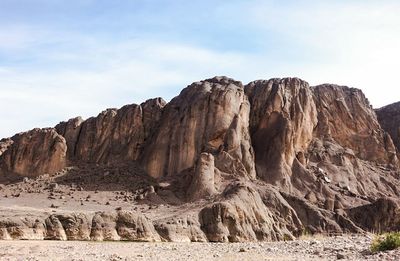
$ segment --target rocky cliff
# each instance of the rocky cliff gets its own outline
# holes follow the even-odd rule
[[[291,78],[254,81],[246,85],[225,76],[192,83],[168,103],[159,98],[146,101],[140,105],[128,105],[119,109],[109,109],[90,119],[75,118],[48,129],[37,129],[0,141],[0,174],[3,181],[10,177],[38,177],[45,173],[70,180],[72,168],[85,166],[85,171],[73,178],[85,187],[84,175],[90,174],[92,185],[104,181],[109,172],[98,173],[98,167],[114,168],[116,178],[123,178],[125,174],[138,180],[131,192],[135,194],[131,201],[151,205],[174,206],[182,211],[156,214],[154,220],[145,219],[138,214],[105,213],[79,219],[76,215],[67,220],[75,220],[72,226],[82,226],[82,233],[69,236],[63,216],[53,216],[43,220],[44,232],[35,237],[66,239],[177,241],[209,241],[228,242],[266,240],[282,240],[296,237],[303,233],[331,233],[360,232],[364,230],[387,230],[397,226],[399,207],[399,162],[396,149],[399,145],[399,109],[394,105],[377,110],[378,117],[361,90],[338,85],[324,85],[313,87],[301,79]],[[10,238],[8,222],[0,223],[4,238]],[[372,208],[391,210],[387,213],[373,213]],[[369,213],[371,222],[361,216],[364,210]],[[134,164],[136,168],[125,170],[125,164]],[[115,230],[115,224],[124,224],[123,228]],[[29,232],[33,224],[24,226]]]
[[[399,102],[384,107],[376,110],[376,113],[378,117],[378,119],[383,129],[389,133],[398,151],[400,151],[400,123],[399,125],[400,119],[400,102]]]

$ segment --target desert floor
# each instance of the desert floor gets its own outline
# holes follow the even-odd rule
[[[144,243],[122,242],[99,242],[49,241],[0,241],[0,260],[336,260],[340,259],[351,260],[400,260],[400,250],[372,254],[368,251],[372,236],[350,235],[330,238],[317,237],[286,242],[246,243],[215,244],[211,243]]]

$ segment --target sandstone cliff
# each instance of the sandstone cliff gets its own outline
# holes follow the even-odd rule
[[[159,98],[146,101],[140,105],[128,105],[118,109],[109,109],[90,119],[75,118],[48,129],[37,129],[0,141],[0,180],[11,176],[36,178],[43,174],[50,174],[61,181],[78,182],[82,189],[99,190],[97,184],[108,183],[103,189],[123,188],[134,195],[130,200],[151,206],[170,206],[181,210],[154,214],[154,220],[146,219],[139,213],[99,213],[91,217],[78,213],[71,216],[53,215],[37,222],[29,221],[23,223],[8,219],[0,220],[1,238],[75,239],[84,240],[208,241],[229,242],[267,240],[286,240],[304,233],[333,233],[360,232],[364,230],[386,230],[395,228],[400,208],[397,202],[400,196],[399,165],[396,148],[399,144],[399,110],[395,105],[377,110],[379,119],[361,90],[347,87],[327,84],[313,87],[301,79],[291,78],[254,81],[246,85],[226,77],[216,77],[191,84],[168,103]],[[388,215],[381,218],[370,209],[380,209]],[[24,236],[10,236],[15,226]],[[372,221],[368,223],[363,216],[364,211],[368,212]]]

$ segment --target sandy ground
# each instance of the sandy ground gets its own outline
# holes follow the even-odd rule
[[[324,260],[400,260],[400,251],[391,251],[382,253],[372,254],[368,251],[372,236],[349,235],[339,237],[306,239],[287,242],[243,243],[218,244],[208,243],[147,243],[113,242],[39,241],[0,241],[0,260],[125,260],[225,260]]]

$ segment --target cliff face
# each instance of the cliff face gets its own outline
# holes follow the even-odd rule
[[[251,103],[251,107],[250,128],[252,136],[252,141],[256,157],[256,166],[258,176],[269,183],[279,185],[285,187],[290,187],[290,179],[293,162],[297,155],[301,155],[306,151],[313,136],[313,131],[317,123],[317,113],[311,90],[306,82],[295,78],[289,78],[287,79],[274,79],[267,81],[256,81],[251,83],[246,86],[246,91]]]
[[[147,202],[171,202],[175,205],[189,206],[192,212],[190,217],[185,214],[170,217],[180,222],[171,223],[170,219],[158,219],[151,233],[158,241],[158,234],[166,240],[203,241],[248,241],[292,238],[307,230],[313,232],[358,232],[367,227],[372,230],[380,229],[398,217],[376,218],[373,224],[367,224],[359,215],[359,209],[369,209],[389,201],[378,199],[388,197],[395,199],[400,197],[399,166],[396,150],[399,146],[399,104],[377,110],[378,118],[363,93],[359,90],[342,86],[326,85],[311,87],[302,79],[292,78],[254,81],[245,86],[240,82],[226,77],[217,77],[191,84],[167,104],[160,98],[147,101],[139,105],[127,105],[118,110],[109,109],[90,119],[75,118],[59,124],[53,129],[34,130],[0,141],[0,176],[13,175],[35,177],[45,173],[54,174],[68,166],[85,165],[89,172],[92,166],[117,166],[134,163],[155,182],[151,188],[144,187],[145,194],[137,196]],[[397,213],[398,203],[392,203],[393,213]],[[138,174],[138,179],[147,180]]]
[[[118,110],[116,109],[109,109],[104,111],[97,116],[84,121],[79,117],[70,120],[66,122],[62,122],[55,127],[58,133],[65,137],[68,148],[68,158],[70,162],[108,163],[126,161],[134,161],[138,159],[144,147],[147,138],[153,133],[154,129],[161,116],[162,109],[165,105],[165,101],[160,98],[145,101],[140,105],[127,105]]]
[[[220,161],[218,157],[224,155],[226,161],[230,160],[239,164],[249,178],[255,178],[253,151],[248,130],[250,106],[241,83],[225,77],[219,77],[194,83],[182,91],[180,95],[172,100],[165,108],[159,128],[150,144],[146,149],[144,156],[145,168],[150,176],[157,178],[170,175],[177,174],[186,169],[192,168],[202,152],[209,152],[217,155],[216,161]]]
[[[25,133],[21,133],[14,136],[10,139],[0,143],[0,147],[3,147],[3,154],[0,153],[0,174],[5,175],[15,174],[23,176],[34,177],[46,173],[52,174],[66,167],[66,155],[67,147],[65,139],[53,129],[35,129]]]
[[[389,164],[398,165],[395,147],[391,139],[388,135],[381,127],[378,121],[375,113],[362,91],[357,89],[333,85],[322,85],[314,88],[315,98],[318,110],[318,125],[316,131],[316,136],[326,139],[333,139],[344,147],[352,149],[360,159],[372,161],[382,164]]]
[[[384,107],[376,110],[376,113],[378,117],[378,119],[383,129],[389,133],[398,151],[400,151],[400,102],[399,102]]]

